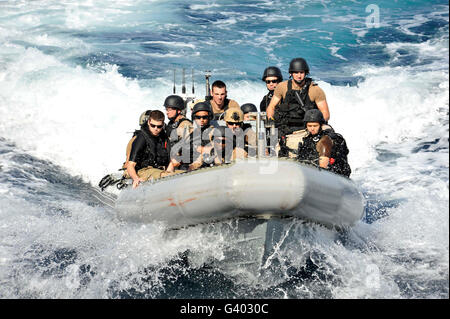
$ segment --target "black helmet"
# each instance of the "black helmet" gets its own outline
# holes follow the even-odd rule
[[[241,104],[241,109],[244,114],[251,112],[257,112],[257,109],[255,105],[251,103],[246,103],[242,105]]]
[[[291,60],[289,67],[289,73],[301,71],[305,71],[306,74],[310,73],[309,72],[309,67],[305,59],[301,58],[295,58]]]
[[[325,121],[323,115],[321,111],[317,109],[313,109],[306,111],[306,112],[303,120],[305,124],[309,122],[317,122],[321,124],[325,123]]]
[[[184,110],[185,106],[185,104],[183,98],[177,95],[171,95],[167,97],[164,102],[164,106],[165,108],[169,107],[180,110]]]
[[[210,119],[211,121],[213,118],[213,113],[212,108],[209,102],[197,102],[193,107],[191,115],[192,116],[192,120],[194,120],[194,114],[200,111],[206,111],[209,113]]]
[[[262,77],[262,81],[265,81],[266,77],[277,77],[279,82],[281,82],[283,81],[283,77],[281,71],[278,67],[272,66],[270,66],[265,69]]]

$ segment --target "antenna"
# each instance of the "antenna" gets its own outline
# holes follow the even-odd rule
[[[183,68],[182,71],[182,94],[186,95],[184,94],[186,94],[185,78],[185,68]]]
[[[209,79],[211,76],[210,71],[205,71],[206,90],[206,93],[205,100],[209,101],[212,98],[210,88]]]
[[[191,73],[192,77],[191,75],[192,81],[192,95],[195,95],[194,80],[194,70],[192,67],[192,75]]]
[[[173,72],[173,94],[176,94],[176,87],[175,83],[176,69],[174,69]]]

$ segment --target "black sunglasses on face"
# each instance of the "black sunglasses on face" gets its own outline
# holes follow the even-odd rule
[[[205,116],[197,116],[197,115],[193,118],[198,119],[209,119],[209,115]]]
[[[152,123],[149,124],[151,128],[159,128],[159,129],[163,128],[163,125],[159,125],[151,124]]]
[[[266,84],[274,83],[278,83],[278,80],[266,80],[266,82],[265,80]]]
[[[242,122],[227,122],[226,121],[227,125],[232,126],[241,126]]]

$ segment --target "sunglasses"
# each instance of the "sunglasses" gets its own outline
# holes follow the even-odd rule
[[[242,122],[227,122],[226,121],[227,125],[232,126],[241,126]]]
[[[193,118],[198,119],[209,119],[209,115],[203,116],[197,116],[197,115]]]
[[[149,124],[151,128],[156,128],[160,129],[163,128],[163,125],[159,125],[151,124],[152,123]]]
[[[266,82],[265,80],[266,84],[274,83],[278,83],[280,81],[276,80],[266,80]]]

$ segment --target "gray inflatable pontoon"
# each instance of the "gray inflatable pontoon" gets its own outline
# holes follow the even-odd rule
[[[148,223],[159,221],[167,223],[168,228],[176,228],[193,225],[246,217],[266,219],[288,217],[293,217],[322,224],[331,227],[349,227],[362,218],[364,207],[363,196],[351,180],[327,171],[304,165],[296,161],[273,158],[251,159],[239,161],[232,164],[198,170],[190,173],[180,174],[154,181],[145,182],[135,189],[128,187],[120,191],[115,202],[115,208],[120,219],[135,222]]]

